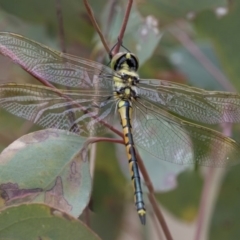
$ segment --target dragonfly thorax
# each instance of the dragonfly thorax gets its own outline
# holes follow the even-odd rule
[[[139,78],[138,74],[134,71],[130,71],[123,69],[121,70],[119,70],[113,78],[114,84],[114,88],[115,96],[116,96],[121,99],[129,99],[136,98],[138,94],[137,93],[137,86],[136,86],[139,82]]]
[[[128,86],[134,86],[138,84],[139,82],[139,77],[137,73],[133,71],[129,71],[122,69],[117,72],[117,76],[119,76],[119,78],[118,82],[120,82],[125,85]]]
[[[137,94],[135,87],[125,87],[121,88],[119,91],[115,91],[114,94],[117,99],[126,100],[131,100],[136,99],[138,95]]]

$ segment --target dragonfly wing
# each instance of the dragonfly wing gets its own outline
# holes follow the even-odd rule
[[[22,84],[4,84],[0,86],[0,107],[6,110],[12,114],[21,117],[39,125],[45,128],[51,128],[62,129],[80,134],[80,135],[85,137],[98,135],[106,129],[106,127],[103,123],[113,124],[113,118],[114,114],[111,112],[115,110],[115,101],[109,99],[109,92],[104,90],[96,92],[91,90],[79,91],[66,91],[54,90],[50,88],[41,86]]]
[[[240,145],[231,139],[225,136],[220,133],[207,128],[184,121],[156,107],[147,101],[141,99],[134,103],[134,110],[132,119],[133,123],[133,132],[135,144],[144,149],[154,156],[161,160],[169,161],[174,163],[183,164],[187,164],[191,163],[200,165],[216,167],[220,167],[239,163],[240,149]]]
[[[40,79],[70,87],[87,88],[89,89],[97,87],[106,89],[110,89],[112,86],[112,81],[113,71],[108,67],[96,62],[62,53],[49,48],[48,47],[34,41],[12,33],[0,32],[0,52],[4,55],[9,57],[34,76]]]
[[[230,123],[236,122],[240,122],[240,95],[235,93],[224,92],[210,91],[206,91],[202,89],[195,88],[180,84],[176,84],[171,82],[159,80],[142,80],[139,89],[139,93],[141,97],[147,99],[153,103],[160,105],[165,110],[181,117],[184,117],[190,120],[196,121],[209,124],[214,124],[227,122]]]

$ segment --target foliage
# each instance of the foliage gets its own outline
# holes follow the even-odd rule
[[[137,54],[142,66],[139,73],[144,77],[164,79],[188,84],[210,90],[240,90],[239,75],[239,62],[240,55],[239,46],[240,38],[238,17],[240,13],[240,5],[238,1],[215,0],[207,1],[185,0],[180,3],[173,0],[148,0],[135,3],[124,39],[124,46]],[[86,226],[76,219],[88,203],[91,183],[88,166],[78,166],[81,177],[86,185],[68,192],[71,184],[69,172],[76,155],[80,153],[83,140],[72,136],[66,136],[63,144],[46,136],[57,137],[43,131],[44,141],[38,141],[36,135],[27,135],[20,139],[14,147],[5,149],[11,142],[31,130],[35,130],[30,124],[15,118],[0,109],[0,148],[6,150],[1,155],[0,183],[1,189],[0,207],[4,209],[1,213],[0,223],[0,239],[6,239],[10,236],[9,229],[14,239],[24,239],[24,234],[28,231],[31,240],[37,237],[24,219],[26,215],[33,214],[32,227],[47,224],[49,231],[44,233],[47,239],[62,239],[58,236],[72,236],[76,230],[76,239],[99,239]],[[109,149],[113,149],[112,145],[104,144],[97,153],[97,159],[96,172],[94,183],[92,204],[94,213],[90,216],[93,223],[93,229],[104,239],[113,239],[139,222],[135,214],[130,214],[126,209],[133,208],[131,191],[120,173],[119,168],[125,174],[127,166],[118,147],[109,154]],[[159,202],[180,221],[193,221],[197,217],[200,193],[202,189],[203,179],[200,173],[185,171],[185,167],[164,163],[162,168],[155,166],[149,155],[145,159],[153,163],[148,169],[157,190]],[[6,0],[0,0],[1,12],[1,22],[0,31],[15,32],[54,48],[59,48],[58,28],[54,1],[33,1],[22,0],[17,2]],[[90,58],[97,61],[107,56],[102,47],[99,39],[87,16],[83,3],[76,0],[62,0],[65,36],[68,52],[83,57]],[[210,224],[209,239],[235,239],[240,235],[236,224],[239,220],[239,189],[235,185],[239,175],[239,167],[227,171],[222,181],[222,185]],[[108,1],[89,1],[112,46],[116,41],[125,9],[126,1],[118,1],[114,8],[110,10]],[[47,192],[57,184],[54,180],[61,172],[63,180],[62,192],[73,207],[68,212],[67,205],[55,212],[54,208],[58,208],[56,202],[50,207],[39,204],[29,204],[36,191]],[[1,56],[0,61],[1,77],[0,82],[37,83],[35,79],[15,65]],[[214,65],[207,69],[198,51],[191,51],[188,46],[195,46]],[[35,148],[25,148],[29,137],[35,139]],[[47,203],[42,194],[34,202]],[[5,185],[1,185],[16,181],[20,186]],[[11,221],[18,218],[19,223],[14,226]],[[64,199],[61,193],[60,198],[52,199],[52,202]],[[213,184],[214,189],[218,188],[220,181]],[[147,222],[147,228],[151,223],[150,213]],[[120,224],[126,217],[126,227]],[[81,238],[82,232],[87,232],[87,237]],[[12,196],[10,203],[5,202],[10,195]],[[238,135],[237,128],[233,135]],[[118,159],[118,166],[114,158]],[[39,159],[45,159],[44,163]],[[39,230],[39,236],[43,233]]]

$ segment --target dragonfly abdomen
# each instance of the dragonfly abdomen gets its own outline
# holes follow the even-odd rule
[[[127,155],[129,163],[129,168],[131,176],[134,192],[134,199],[136,208],[142,224],[145,224],[146,215],[145,204],[144,204],[142,191],[140,177],[138,165],[132,134],[131,119],[132,109],[131,102],[128,100],[120,100],[118,103],[118,109],[121,119],[121,123],[123,130],[124,138],[125,146],[126,144]]]

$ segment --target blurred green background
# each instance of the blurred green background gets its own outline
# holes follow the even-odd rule
[[[141,63],[140,73],[141,77],[163,79],[183,83],[210,90],[217,90],[240,91],[240,30],[240,1],[212,0],[197,1],[193,0],[154,0],[142,1],[135,1],[124,39],[124,45],[138,56]],[[110,144],[102,143],[98,145],[96,166],[91,207],[94,213],[91,219],[94,230],[104,239],[115,239],[125,232],[133,233],[133,229],[138,229],[138,218],[136,213],[130,209],[134,209],[125,153],[123,147]],[[173,232],[174,239],[178,239],[178,234],[192,237],[187,239],[193,239],[201,194],[204,181],[210,170],[206,168],[195,171],[192,166],[180,166],[165,162],[160,162],[149,161],[148,170],[152,177],[159,201],[174,221],[189,224],[190,233],[184,232],[185,228],[175,233],[170,220],[169,227]],[[20,0],[0,0],[0,31],[14,32],[42,43],[52,48],[61,50],[60,44],[59,29],[56,11],[56,2],[52,0]],[[240,190],[238,184],[240,173],[240,167],[236,165],[235,169],[227,169],[218,182],[209,182],[213,188],[207,193],[215,192],[216,197],[212,207],[213,215],[209,220],[209,224],[203,239],[218,240],[239,239],[240,233]],[[108,55],[104,50],[87,15],[83,2],[79,0],[61,0],[64,26],[64,34],[67,52],[76,55],[105,63],[108,63]],[[128,1],[97,1],[91,0],[90,4],[101,27],[111,47],[116,41],[127,2]],[[22,120],[0,111],[0,148],[3,149],[14,140],[27,132],[38,129]],[[7,82],[29,83],[38,84],[36,80],[5,57],[0,56],[0,83]],[[141,239],[155,239],[150,236],[152,228],[148,226],[142,229]],[[239,140],[239,126],[235,126],[231,133],[234,139]],[[147,222],[151,225],[150,213]],[[151,206],[147,205],[148,211],[151,212]],[[213,170],[214,174],[218,174],[218,170]],[[151,157],[146,156],[146,160]]]

